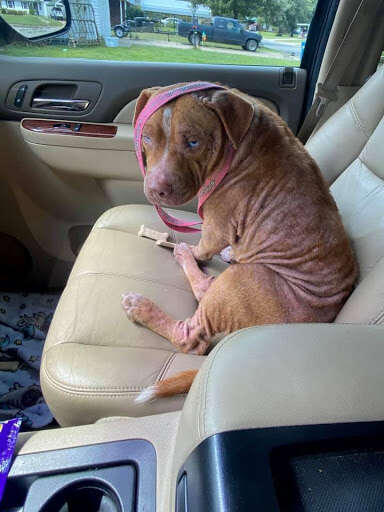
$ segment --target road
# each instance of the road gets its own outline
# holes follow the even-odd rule
[[[297,43],[289,42],[283,42],[276,39],[268,39],[266,38],[261,41],[260,50],[263,47],[278,51],[286,55],[294,56],[300,58],[301,43],[300,39]]]

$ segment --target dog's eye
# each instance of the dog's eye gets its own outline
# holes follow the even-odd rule
[[[187,143],[188,147],[193,148],[195,148],[199,146],[199,141],[194,139],[190,140],[188,140]]]
[[[143,142],[147,144],[150,144],[152,140],[150,139],[152,138],[147,135],[144,135],[143,138]]]

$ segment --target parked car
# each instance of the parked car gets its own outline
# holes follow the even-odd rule
[[[132,20],[126,20],[121,24],[115,25],[112,29],[116,37],[121,38],[125,37],[130,31],[134,25],[134,21]]]
[[[51,19],[57,20],[61,21],[65,19],[64,13],[62,8],[58,6],[54,6],[51,11],[50,16]]]
[[[195,44],[197,38],[200,45],[204,33],[207,41],[239,45],[249,51],[256,51],[263,37],[259,33],[255,32],[246,31],[236,19],[220,17],[213,17],[211,24],[197,24],[184,22],[178,23],[178,34],[187,38],[191,44]]]
[[[161,23],[164,25],[177,25],[182,22],[183,22],[183,20],[179,18],[175,17],[169,17],[161,20]]]
[[[121,38],[125,37],[129,32],[138,28],[142,29],[142,28],[146,27],[150,30],[147,31],[153,31],[154,20],[146,17],[136,17],[132,20],[126,20],[121,24],[115,25],[112,29],[117,38]]]
[[[152,18],[146,17],[135,17],[133,20],[135,28],[136,27],[141,27],[150,26],[154,24],[154,20]]]

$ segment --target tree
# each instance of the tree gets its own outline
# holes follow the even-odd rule
[[[285,11],[287,7],[287,0],[258,0],[255,9],[255,14],[259,17],[261,17],[267,26],[274,26],[278,27],[279,31],[282,31],[286,22],[285,17]]]
[[[251,15],[254,8],[255,0],[207,0],[199,2],[200,3],[210,7],[213,16],[225,16],[234,18],[238,19],[242,19],[246,17]]]
[[[256,16],[263,19],[267,26],[273,26],[278,27],[279,34],[288,30],[292,35],[298,23],[310,23],[317,0],[198,0],[191,0],[192,6],[205,5],[211,9],[213,16],[226,16],[238,19],[243,19],[247,17]]]
[[[288,0],[288,4],[285,10],[285,15],[287,27],[288,30],[292,37],[294,31],[297,27],[297,23],[310,23],[312,18],[315,5],[315,0]]]
[[[200,0],[190,0],[191,7],[192,11],[192,18],[194,23],[196,23],[197,18],[196,13],[199,5],[201,5],[204,3]]]
[[[128,2],[127,1],[126,8],[126,19],[132,19],[136,17],[144,17],[145,15],[143,11],[139,7],[132,5]]]

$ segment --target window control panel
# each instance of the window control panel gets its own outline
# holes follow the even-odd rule
[[[85,137],[114,138],[117,133],[117,126],[109,124],[87,123],[82,123],[63,121],[54,121],[42,119],[24,119],[22,122],[22,128],[32,131],[46,134],[65,135],[73,135]]]
[[[22,107],[25,95],[28,88],[29,87],[25,84],[21,86],[17,90],[14,101],[14,106],[18,108],[20,108]]]

